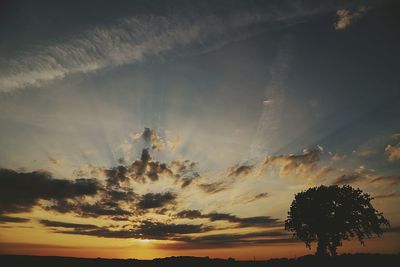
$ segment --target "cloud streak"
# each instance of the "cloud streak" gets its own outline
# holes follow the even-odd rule
[[[290,25],[304,19],[307,16],[321,11],[321,5],[301,5],[301,2],[293,1],[297,3],[289,3],[289,9],[271,5],[267,8],[243,10],[239,12],[233,12],[228,15],[220,16],[213,13],[204,15],[190,14],[183,16],[158,16],[142,15],[123,19],[112,26],[96,27],[76,35],[63,43],[55,43],[46,46],[33,48],[29,51],[22,51],[18,57],[3,60],[0,69],[2,73],[0,77],[0,92],[11,92],[18,89],[32,86],[36,87],[53,80],[61,79],[74,74],[91,73],[101,70],[129,64],[141,62],[149,58],[163,55],[174,50],[191,47],[198,51],[209,51],[236,40],[254,35],[261,31],[257,29],[251,30],[250,27],[266,23],[265,27],[261,32],[273,27]]]

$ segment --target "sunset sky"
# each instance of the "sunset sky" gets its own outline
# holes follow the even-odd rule
[[[282,257],[293,257],[315,252],[315,243],[310,251],[282,228],[295,193],[317,185],[349,184],[374,196],[373,205],[390,220],[391,228],[385,230],[383,237],[366,240],[365,248],[356,241],[345,242],[338,252],[400,253],[400,33],[399,1],[316,1],[285,0],[277,1],[246,0],[174,1],[18,1],[5,0],[0,5],[0,254],[64,255],[82,257],[129,258],[149,259],[168,256],[187,255],[243,259]]]

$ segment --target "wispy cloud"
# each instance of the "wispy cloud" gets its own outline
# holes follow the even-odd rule
[[[31,86],[39,86],[46,82],[63,78],[72,74],[89,73],[118,66],[140,62],[150,57],[160,56],[168,52],[190,46],[196,46],[203,51],[210,51],[230,42],[262,32],[276,26],[289,25],[295,23],[309,15],[320,12],[322,6],[318,5],[313,7],[292,3],[290,8],[277,10],[277,7],[261,10],[252,9],[233,13],[226,16],[209,15],[201,16],[190,14],[184,17],[176,16],[139,16],[123,19],[114,25],[106,27],[96,27],[81,33],[63,42],[41,47],[34,47],[28,51],[22,51],[18,57],[9,59],[3,59],[0,66],[1,73],[0,80],[0,92],[10,92],[20,88]],[[270,23],[261,29],[252,30],[248,28],[261,23]]]

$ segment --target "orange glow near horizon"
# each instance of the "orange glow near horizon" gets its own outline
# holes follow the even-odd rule
[[[120,258],[150,259],[174,256],[192,256],[216,258],[227,258],[232,257],[238,260],[262,260],[274,258],[294,258],[315,253],[315,244],[312,244],[312,249],[308,250],[303,243],[276,244],[225,248],[201,249],[186,249],[174,250],[157,248],[156,243],[162,244],[162,241],[145,240],[127,240],[127,242],[116,239],[104,239],[94,238],[93,242],[97,243],[101,240],[102,245],[94,246],[61,246],[46,244],[8,243],[0,244],[0,254],[36,255],[45,256],[60,256],[90,258]],[[338,248],[338,253],[380,253],[384,254],[397,253],[400,248],[397,234],[388,234],[384,236],[386,237],[367,239],[364,247],[356,240],[344,242],[343,246]],[[77,238],[77,243],[79,243],[81,238]],[[117,243],[124,243],[119,245]]]

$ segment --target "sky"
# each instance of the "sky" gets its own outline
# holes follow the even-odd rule
[[[295,193],[317,185],[351,185],[371,195],[374,207],[385,215],[391,225],[381,238],[373,237],[362,246],[355,240],[345,241],[338,253],[355,252],[400,253],[400,214],[400,105],[399,46],[399,3],[393,0],[359,1],[261,1],[257,0],[175,1],[6,1],[0,4],[0,254],[60,255],[80,257],[131,258],[147,259],[183,255],[244,259],[300,256],[315,252],[315,243],[310,250],[282,227]]]

